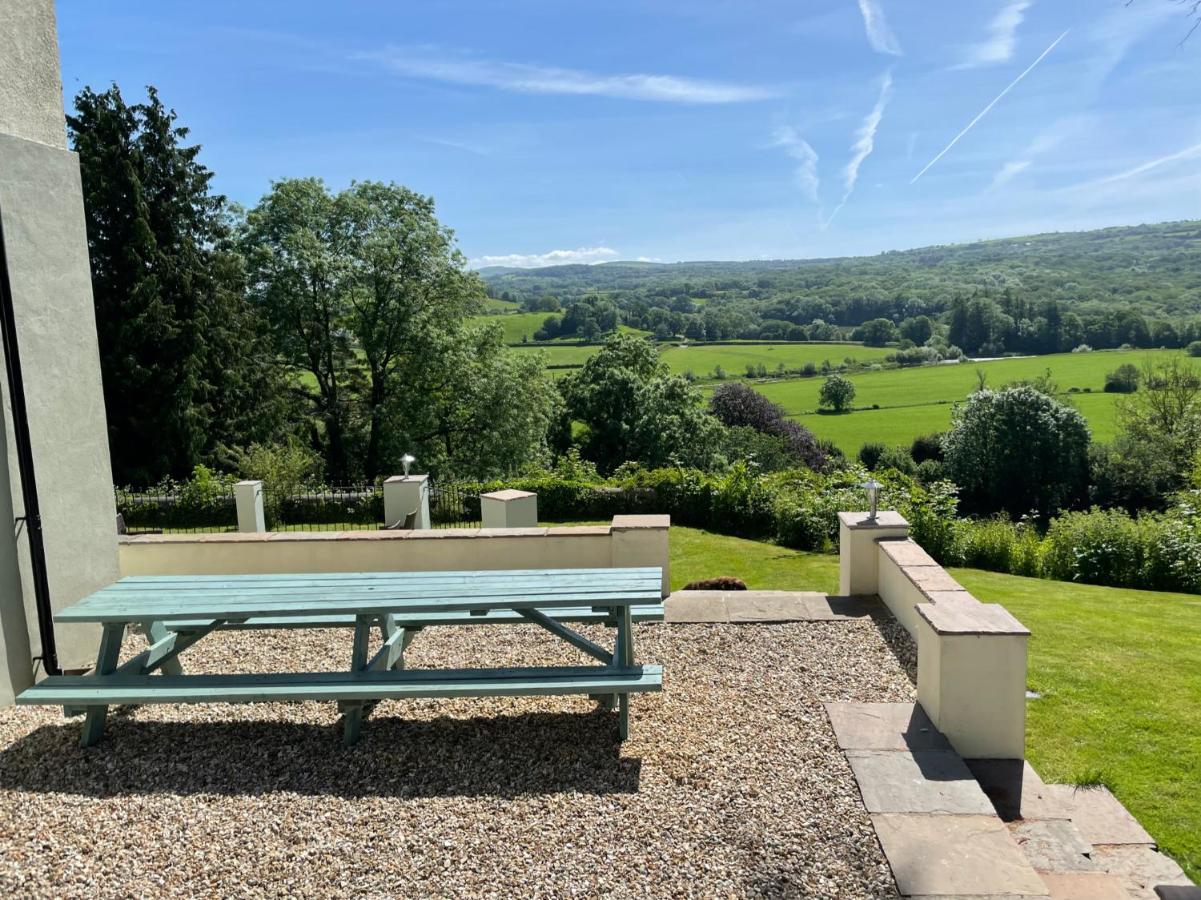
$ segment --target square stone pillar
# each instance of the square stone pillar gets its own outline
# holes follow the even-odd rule
[[[391,526],[402,523],[416,511],[416,518],[413,526],[415,530],[427,530],[431,528],[429,475],[425,474],[419,475],[393,476],[385,480],[383,487],[385,524]]]
[[[970,759],[1000,759],[1017,760],[1024,759],[1026,696],[1027,648],[1030,632],[1000,604],[981,604],[973,598],[966,601],[946,601],[919,605],[917,612],[918,676],[918,702],[960,755]]]
[[[480,495],[482,527],[487,528],[528,528],[537,527],[537,493],[508,489]]]
[[[662,594],[665,598],[670,592],[669,561],[669,537],[670,515],[618,515],[613,518],[610,530],[612,554],[612,566],[616,568],[643,567],[660,567],[662,571]]]
[[[909,523],[896,511],[881,510],[874,521],[869,519],[867,512],[838,512],[840,563],[839,594],[843,596],[878,595],[878,549],[875,543],[882,538],[904,538],[908,536]]]
[[[233,490],[237,515],[238,532],[246,533],[260,533],[266,531],[263,489],[263,482],[259,480],[244,480],[235,484]]]

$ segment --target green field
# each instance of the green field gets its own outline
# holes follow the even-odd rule
[[[1142,364],[1144,360],[1164,360],[1181,355],[1180,351],[1098,351],[1082,354],[1066,354],[866,372],[849,376],[856,386],[855,407],[878,405],[880,409],[861,409],[842,415],[817,414],[821,377],[758,383],[754,387],[824,439],[831,439],[845,452],[855,454],[863,443],[907,444],[918,435],[944,430],[950,424],[951,404],[964,399],[978,385],[977,371],[985,373],[989,387],[1000,387],[1015,380],[1037,378],[1049,369],[1063,399],[1072,402],[1088,419],[1096,440],[1109,441],[1115,434],[1115,396],[1102,393],[1105,375],[1123,363]],[[1081,393],[1068,393],[1075,386]]]
[[[699,378],[708,378],[719,364],[730,377],[745,377],[746,365],[764,365],[770,374],[781,363],[788,369],[797,370],[809,362],[819,367],[826,359],[835,367],[848,358],[865,363],[881,361],[894,350],[886,348],[871,348],[856,344],[822,343],[736,343],[736,344],[680,346],[668,345],[661,350],[661,357],[673,374],[684,374],[690,371]],[[570,365],[579,366],[602,348],[598,345],[552,344],[518,348],[523,352],[545,351],[547,365],[562,366]]]
[[[473,317],[473,321],[488,324],[499,323],[504,329],[504,339],[505,343],[513,344],[520,343],[524,337],[530,341],[534,341],[534,335],[548,317],[561,317],[562,313],[556,313],[536,312],[538,313],[509,313],[498,315],[489,315]]]
[[[951,574],[983,601],[1002,604],[1031,629],[1028,684],[1043,696],[1028,706],[1027,754],[1037,771],[1048,781],[1071,783],[1103,781],[1193,879],[1201,877],[1201,750],[1201,670],[1196,663],[1197,648],[1201,646],[1201,597],[1046,581],[957,568]],[[670,539],[671,582],[674,590],[690,580],[728,575],[742,578],[752,589],[837,591],[839,558],[673,526]]]

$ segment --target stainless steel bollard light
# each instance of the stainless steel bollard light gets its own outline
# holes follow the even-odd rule
[[[404,474],[407,478],[409,474],[411,465],[416,461],[414,456],[406,453],[401,459]]]
[[[878,497],[879,489],[883,486],[873,478],[859,485],[867,490],[869,505],[869,513],[868,520],[873,522],[877,519],[878,505]]]

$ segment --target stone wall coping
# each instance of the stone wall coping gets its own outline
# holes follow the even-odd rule
[[[917,606],[918,615],[923,619],[940,635],[1000,635],[1029,636],[1031,632],[1001,605],[967,601],[921,604]]]
[[[962,592],[966,593],[965,589],[957,582],[939,565],[928,566],[900,565],[903,575],[928,599],[932,600],[931,593]]]
[[[640,529],[668,529],[670,525],[670,515],[664,514],[644,514],[640,515],[617,515],[612,518],[612,531],[624,531]]]
[[[390,483],[395,484],[413,482],[413,483],[425,481],[429,478],[428,474],[412,474],[408,475],[396,475],[385,478],[384,484]]]
[[[399,530],[302,531],[248,533],[233,532],[169,534],[118,535],[119,544],[239,543],[321,541],[439,540],[472,539],[608,536],[613,530],[613,526],[603,525],[521,528],[494,528]],[[660,527],[636,524],[633,528]]]
[[[888,510],[879,510],[875,521],[869,520],[869,512],[838,512],[839,522],[850,529],[855,530],[863,529],[867,530],[876,529],[909,527],[907,520],[896,511]]]
[[[533,497],[537,497],[536,493],[512,489],[502,490],[480,494],[481,499],[493,499],[503,501],[510,501]]]
[[[916,542],[909,538],[883,537],[876,540],[882,552],[900,567],[913,566],[938,566],[937,562]]]

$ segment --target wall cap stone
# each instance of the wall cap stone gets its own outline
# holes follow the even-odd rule
[[[888,510],[879,510],[875,521],[869,520],[869,512],[839,512],[838,516],[840,523],[853,530],[870,530],[875,529],[909,527],[908,521],[896,511]]]
[[[541,527],[509,528],[502,527],[498,528],[480,528],[475,535],[480,538],[545,537],[549,528]]]
[[[385,479],[384,483],[387,484],[413,483],[426,481],[429,477],[428,474],[413,474],[409,475],[397,475],[391,476]]]
[[[450,539],[567,537],[580,536],[608,536],[613,529],[607,525],[485,529],[480,528],[404,530],[298,531],[252,533],[227,532],[207,533],[122,535],[118,537],[118,544],[235,543],[307,541],[445,540]],[[660,527],[652,525],[635,525],[631,528]],[[650,516],[633,518],[668,518]]]
[[[670,515],[664,514],[644,514],[642,515],[617,515],[613,517],[611,529],[615,531],[624,531],[640,529],[666,529],[670,527]]]
[[[877,543],[883,553],[902,568],[910,566],[938,566],[937,562],[916,542],[910,538],[883,537],[877,539]]]
[[[922,604],[917,607],[918,615],[930,625],[938,635],[1000,635],[1029,636],[1031,632],[1000,604],[985,604],[977,602],[945,602],[936,604]]]
[[[497,491],[480,494],[481,499],[493,499],[503,501],[510,501],[533,497],[537,497],[536,493],[512,489],[506,489]]]

